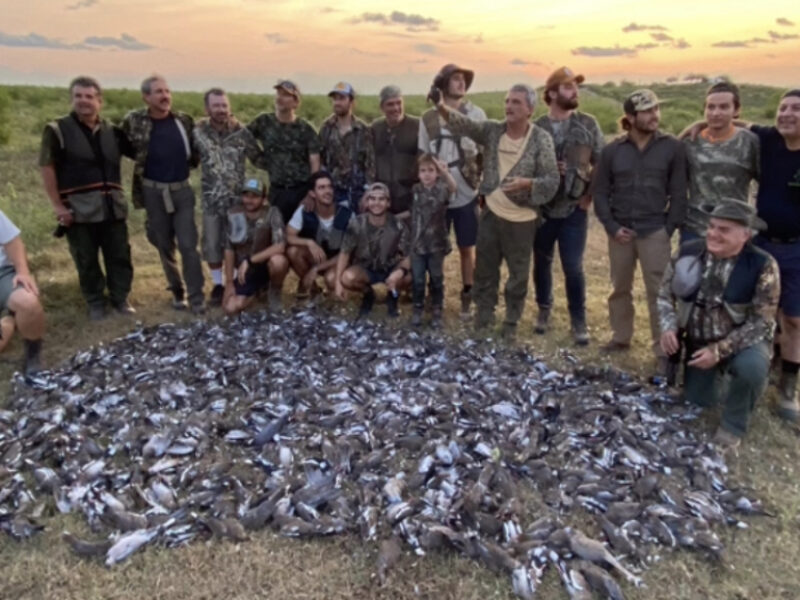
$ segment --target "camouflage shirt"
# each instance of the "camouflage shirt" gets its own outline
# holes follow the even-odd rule
[[[233,251],[236,265],[246,258],[264,250],[272,245],[285,242],[285,236],[284,223],[280,211],[277,207],[265,206],[260,210],[257,217],[253,219],[249,218],[241,205],[231,209],[228,213],[228,234],[226,238],[226,249]]]
[[[261,146],[263,151],[263,168],[269,173],[270,185],[290,187],[306,184],[311,176],[309,156],[320,153],[320,144],[318,136],[309,122],[300,118],[290,123],[279,122],[274,113],[261,113],[247,127]]]
[[[590,115],[575,110],[565,121],[555,121],[545,114],[534,123],[549,132],[553,138],[557,160],[566,162],[566,172],[560,179],[560,185],[553,199],[542,207],[543,216],[547,218],[565,218],[573,212],[580,198],[588,193],[592,168],[598,162],[604,143],[603,133],[596,119]]]
[[[391,214],[387,212],[385,225],[379,227],[372,225],[369,221],[369,213],[364,213],[352,219],[343,241],[341,252],[351,253],[351,264],[374,271],[387,271],[392,269],[405,257],[409,255],[409,231],[407,226]]]
[[[688,338],[697,346],[715,343],[721,360],[736,354],[745,348],[763,341],[771,343],[774,335],[774,324],[780,293],[779,271],[775,260],[769,255],[758,277],[752,301],[743,309],[744,316],[740,323],[734,321],[730,308],[724,300],[723,295],[738,257],[722,259],[716,258],[708,251],[702,255],[703,271],[700,286],[686,328]],[[659,289],[657,303],[661,332],[679,330],[678,301],[672,291],[672,284],[678,252],[668,264]]]
[[[446,184],[439,178],[432,188],[426,188],[420,183],[415,184],[413,188],[413,201],[411,209],[411,253],[419,255],[438,253],[448,254],[451,250],[446,215],[450,195],[450,191]]]
[[[353,117],[351,129],[342,135],[338,127],[335,115],[331,115],[321,126],[319,134],[321,145],[321,163],[332,176],[334,185],[339,188],[359,189],[363,192],[364,184],[374,181],[374,160],[373,147],[368,125],[360,119]]]
[[[152,122],[147,109],[143,108],[129,112],[122,121],[120,128],[125,137],[125,143],[120,146],[126,154],[134,160],[134,164],[132,188],[132,200],[135,207],[143,209],[142,196],[142,180],[147,159]],[[187,161],[190,166],[197,166],[196,156],[192,153],[191,141],[194,124],[192,119],[189,115],[179,112],[173,112],[172,116],[176,122],[186,145]]]
[[[731,198],[747,202],[750,195],[750,182],[759,177],[759,146],[758,137],[747,129],[738,129],[731,139],[720,142],[713,142],[700,135],[695,140],[685,139],[687,160],[689,169],[689,200],[685,228],[699,235],[704,235],[708,224],[708,217],[699,208],[703,205],[716,205],[720,198]]]
[[[245,175],[245,159],[248,158],[254,165],[258,165],[261,157],[261,152],[251,133],[235,119],[231,120],[223,131],[219,131],[213,127],[209,119],[203,119],[197,123],[192,136],[193,147],[198,157],[202,170],[201,186],[204,212],[224,215],[230,207],[240,201],[240,187]]]

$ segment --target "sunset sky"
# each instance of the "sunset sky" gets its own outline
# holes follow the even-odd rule
[[[106,87],[137,87],[140,80],[155,70],[165,76],[174,89],[203,89],[216,84],[235,91],[268,92],[278,77],[292,77],[305,92],[326,92],[337,80],[348,79],[361,93],[376,93],[383,84],[396,83],[409,93],[424,91],[440,66],[451,61],[476,70],[474,91],[503,89],[518,81],[540,85],[552,70],[566,64],[595,83],[623,79],[644,83],[684,77],[693,73],[726,74],[738,81],[800,87],[800,11],[797,0],[766,0],[744,3],[715,0],[670,0],[657,3],[621,0],[566,0],[546,2],[522,0],[407,1],[403,3],[313,0],[0,0],[0,82],[64,85],[77,73],[95,75]]]

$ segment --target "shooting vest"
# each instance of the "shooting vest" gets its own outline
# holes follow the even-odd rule
[[[327,257],[330,258],[339,252],[352,215],[351,209],[344,204],[340,204],[337,208],[333,221],[332,227],[325,239],[319,240],[318,235],[320,227],[320,220],[315,212],[303,210],[302,215],[303,220],[301,229],[298,235],[303,238],[315,240],[325,252]]]
[[[410,209],[412,201],[412,195],[411,188],[417,180],[417,169],[416,164],[418,148],[419,119],[405,114],[403,121],[394,128],[390,128],[384,117],[377,120],[371,125],[375,153],[376,173],[376,180],[384,183],[389,187],[391,196],[391,213],[396,214]]]
[[[103,121],[99,126],[99,138],[100,152],[96,153],[86,133],[74,116],[69,115],[47,124],[55,134],[59,142],[61,152],[54,165],[60,197],[71,208],[76,223],[102,222],[108,218],[116,220],[125,219],[127,215],[127,206],[122,191],[120,165],[121,156],[113,128]]]
[[[724,308],[735,325],[741,325],[745,320],[752,305],[752,301],[760,275],[769,258],[767,253],[748,242],[744,247],[739,255],[728,279],[723,295]],[[689,241],[681,245],[679,250],[678,259],[687,256],[693,256],[704,262],[706,251],[705,239]],[[687,322],[690,310],[695,304],[700,287],[699,284],[692,294],[683,298],[678,298],[678,314],[684,317]],[[688,324],[684,322],[679,325],[684,327]]]
[[[480,183],[482,168],[482,158],[480,154],[474,151],[466,152],[462,145],[462,136],[451,133],[443,133],[442,121],[436,109],[431,109],[423,114],[422,120],[430,140],[434,142],[437,158],[441,149],[443,139],[451,139],[458,150],[458,158],[448,163],[449,168],[457,167],[464,179],[471,188],[477,189]],[[467,116],[468,108],[467,103],[462,103],[457,110]]]

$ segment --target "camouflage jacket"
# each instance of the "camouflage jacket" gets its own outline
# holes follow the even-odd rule
[[[332,115],[323,122],[319,132],[321,147],[321,164],[331,174],[335,187],[363,191],[365,184],[374,181],[375,171],[373,147],[368,125],[360,119],[353,117],[351,129],[342,136],[338,128],[335,115]],[[360,196],[355,201],[360,201]]]
[[[224,131],[217,131],[212,125],[209,119],[202,119],[195,125],[192,137],[193,146],[202,170],[201,186],[204,212],[210,213],[225,214],[229,207],[240,202],[240,187],[245,175],[245,161],[247,157],[255,166],[260,164],[261,152],[250,131],[241,125],[236,119],[232,119]]]
[[[120,128],[126,139],[127,143],[122,145],[128,156],[134,160],[134,164],[132,188],[132,200],[135,208],[143,208],[142,197],[142,180],[147,159],[148,149],[152,124],[147,108],[130,111],[122,121]],[[186,145],[188,163],[192,167],[197,165],[196,157],[193,153],[191,141],[194,124],[192,117],[184,113],[173,111],[172,115],[180,129]]]
[[[560,185],[554,198],[542,207],[543,216],[547,218],[565,218],[573,212],[580,198],[589,192],[592,167],[598,162],[604,143],[603,133],[596,119],[590,115],[575,110],[568,119],[555,126],[553,120],[545,114],[534,122],[547,131],[553,138],[557,161],[564,161],[566,165],[565,173],[560,179]]]
[[[276,207],[264,206],[255,219],[248,218],[242,206],[235,206],[228,213],[228,233],[226,239],[226,249],[234,251],[235,265],[240,264],[242,260],[264,250],[270,246],[286,242],[284,224],[280,210]]]
[[[261,113],[247,127],[263,150],[262,166],[269,174],[270,185],[292,187],[306,184],[311,176],[309,156],[320,153],[320,139],[309,122],[300,118],[290,123],[281,123],[274,113]]]
[[[689,198],[685,228],[699,235],[704,235],[708,225],[708,216],[699,208],[704,205],[714,206],[722,197],[737,199],[745,202],[749,201],[751,180],[758,180],[760,164],[758,136],[746,129],[738,129],[731,139],[720,142],[712,142],[700,135],[693,140],[685,139],[688,168]]]
[[[530,193],[508,195],[510,200],[520,206],[534,208],[549,202],[553,197],[559,185],[560,178],[557,166],[552,137],[543,129],[531,123],[530,127],[534,128],[519,160],[509,172],[506,178],[517,177],[531,178],[533,183]],[[448,120],[451,131],[459,135],[466,135],[484,148],[483,161],[483,176],[479,192],[487,196],[500,187],[498,148],[501,138],[506,132],[506,123],[494,120],[475,121],[455,111],[450,111]]]
[[[409,229],[402,221],[396,219],[391,213],[387,213],[385,224],[379,228],[369,223],[369,213],[364,213],[352,219],[344,238],[341,251],[351,254],[351,264],[374,271],[385,271],[393,269],[403,258],[409,255]]]
[[[411,253],[419,255],[434,253],[449,253],[451,249],[446,216],[450,195],[450,191],[446,184],[439,178],[431,189],[426,188],[420,183],[415,184],[413,188],[413,200],[411,210]]]
[[[768,254],[758,277],[750,303],[734,306],[725,301],[724,294],[739,256],[719,260],[706,251],[699,256],[703,263],[702,279],[695,299],[682,309],[681,300],[672,292],[672,282],[679,253],[675,254],[667,265],[659,290],[657,301],[658,314],[661,331],[679,331],[679,314],[684,315],[687,337],[696,348],[715,343],[721,360],[728,358],[746,348],[762,341],[771,343],[774,335],[774,322],[780,294],[779,270],[776,261]]]

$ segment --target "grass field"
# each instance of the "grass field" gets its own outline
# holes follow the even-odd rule
[[[62,529],[86,534],[85,523],[69,516],[48,520],[45,533],[21,545],[0,536],[0,599],[127,599],[374,598],[451,598],[455,599],[512,598],[508,578],[497,577],[471,561],[448,554],[434,554],[421,559],[408,554],[391,573],[387,585],[379,589],[373,575],[377,550],[353,537],[301,543],[264,532],[239,545],[214,542],[197,544],[178,550],[147,550],[114,570],[73,557],[59,539]],[[0,207],[21,226],[48,315],[45,357],[47,364],[59,363],[80,348],[112,339],[128,331],[137,319],[147,324],[191,318],[170,310],[163,275],[156,253],[144,239],[142,212],[134,212],[130,224],[136,275],[131,299],[138,312],[136,318],[113,317],[99,324],[88,323],[66,242],[49,236],[55,224],[39,180],[36,162],[38,139],[43,123],[67,110],[65,89],[0,88],[0,94],[8,98],[5,109],[8,143],[0,149]],[[765,405],[776,396],[773,387],[757,409],[752,429],[731,469],[734,481],[754,489],[777,518],[750,518],[750,530],[722,532],[730,554],[725,567],[686,552],[664,554],[662,561],[644,574],[647,589],[625,589],[629,599],[795,600],[800,597],[800,491],[797,434],[772,416]],[[532,336],[532,295],[520,327],[520,342],[556,366],[567,367],[561,352],[565,349],[588,362],[609,362],[597,348],[608,336],[606,298],[609,291],[605,234],[593,218],[585,261],[588,292],[588,320],[594,343],[584,350],[571,347],[560,267],[556,264],[553,329],[547,337]],[[652,369],[645,302],[642,286],[637,280],[636,336],[631,352],[614,358],[614,365],[646,377]],[[665,108],[665,121],[674,132],[697,114],[703,86],[676,86],[673,117]],[[457,319],[459,271],[457,256],[447,258],[446,330],[456,338],[467,333]],[[769,122],[778,90],[747,85],[745,117]],[[592,87],[585,103],[588,113],[602,105],[616,119],[625,85]],[[106,95],[107,114],[118,116],[138,103],[136,92],[110,91]],[[244,120],[271,105],[267,97],[235,95],[232,103]],[[0,359],[0,379],[7,382],[21,357],[21,344],[16,339]],[[566,598],[553,573],[549,571],[540,598]],[[199,115],[199,94],[176,94],[176,106]],[[502,94],[475,97],[491,116],[498,116]],[[304,102],[305,111],[316,106],[316,120],[327,112],[325,97],[308,97]],[[367,120],[377,113],[376,98],[363,98],[360,105]],[[409,98],[409,112],[418,114],[422,98]],[[713,432],[715,415],[698,425]],[[294,290],[294,279],[288,280],[284,290]],[[667,98],[669,87],[656,91]]]

